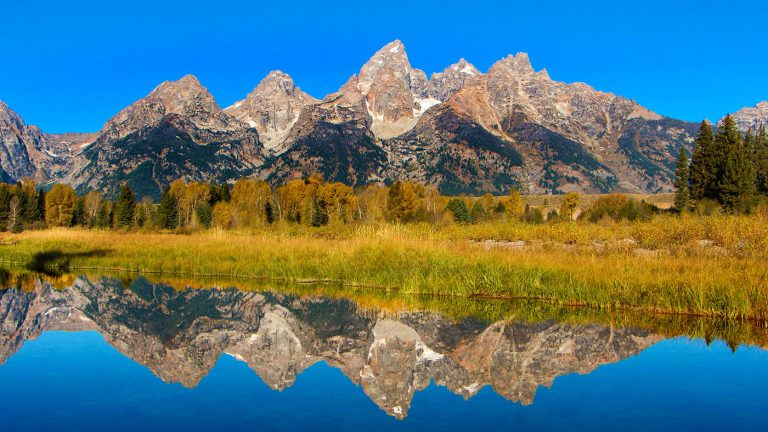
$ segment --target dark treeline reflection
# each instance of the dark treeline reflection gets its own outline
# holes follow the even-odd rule
[[[25,285],[0,290],[0,365],[17,352],[25,342],[48,330],[82,331],[95,330],[120,352],[148,368],[163,381],[195,388],[224,354],[245,362],[270,388],[283,389],[292,385],[298,373],[320,360],[340,370],[384,411],[398,418],[406,417],[414,393],[433,382],[469,399],[485,386],[491,386],[496,393],[510,400],[530,405],[539,386],[550,386],[557,377],[571,373],[587,374],[603,364],[618,362],[662,340],[663,336],[631,327],[567,322],[504,319],[499,321],[471,317],[457,318],[431,311],[387,311],[342,298],[222,289],[177,289],[140,278],[127,284],[112,278],[77,278],[67,281],[61,289],[39,279],[28,279]]]

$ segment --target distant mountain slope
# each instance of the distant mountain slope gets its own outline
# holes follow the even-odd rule
[[[762,126],[768,125],[768,101],[764,101],[757,104],[753,107],[745,107],[732,114],[732,117],[739,128],[744,131],[751,129],[756,130]]]

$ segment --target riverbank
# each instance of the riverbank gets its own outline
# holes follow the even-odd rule
[[[562,223],[549,225],[506,223],[437,228],[423,225],[365,225],[321,228],[274,227],[251,231],[208,231],[185,235],[165,233],[116,232],[60,229],[1,235],[0,263],[47,271],[107,270],[174,276],[220,276],[296,282],[334,281],[349,286],[364,286],[411,294],[425,294],[441,296],[534,299],[554,304],[584,306],[605,310],[620,309],[664,313],[761,320],[768,320],[768,264],[763,257],[768,248],[768,225],[760,216],[695,218],[659,217],[648,222],[620,225]]]

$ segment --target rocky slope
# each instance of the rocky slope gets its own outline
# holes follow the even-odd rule
[[[221,355],[229,355],[248,364],[271,388],[279,390],[291,386],[302,371],[319,360],[339,369],[387,413],[401,419],[407,415],[414,393],[434,383],[468,399],[488,385],[505,398],[525,404],[532,403],[538,387],[551,385],[558,376],[574,373],[587,374],[601,365],[620,361],[659,341],[660,337],[636,330],[612,328],[595,325],[573,325],[554,322],[531,323],[514,321],[488,323],[471,319],[458,321],[430,312],[383,313],[360,309],[349,301],[312,296],[299,298],[283,294],[216,290],[178,290],[139,279],[127,287],[112,279],[90,280],[79,278],[69,288],[57,289],[37,280],[33,290],[0,290],[0,365],[25,343],[48,330],[96,330],[120,352],[146,367],[163,380],[193,387],[211,370]]]
[[[732,114],[732,117],[739,128],[744,131],[751,130],[756,131],[762,126],[768,124],[768,101],[764,101],[757,104],[753,107],[745,107]]]
[[[188,75],[179,80],[163,82],[148,95],[121,111],[106,123],[93,142],[85,147],[74,157],[73,167],[64,180],[72,184],[81,192],[93,189],[101,190],[108,195],[115,195],[122,183],[127,183],[141,196],[147,195],[157,198],[165,187],[176,179],[225,181],[250,174],[264,162],[264,151],[255,129],[222,111],[212,96],[194,76]]]
[[[535,70],[524,52],[499,60],[485,74],[463,59],[430,77],[411,65],[402,42],[395,40],[382,48],[336,92],[318,100],[301,91],[285,72],[270,72],[247,97],[222,111],[205,88],[192,76],[163,83],[145,97],[115,115],[95,137],[81,135],[75,139],[47,136],[33,127],[24,127],[18,116],[0,115],[4,155],[0,155],[0,165],[11,180],[30,175],[42,180],[70,182],[80,190],[100,189],[113,196],[124,181],[143,195],[155,196],[174,179],[229,181],[248,174],[276,183],[315,173],[356,186],[396,179],[410,179],[437,186],[443,193],[504,194],[514,187],[528,193],[599,192],[659,192],[671,190],[675,159],[681,147],[691,148],[697,125],[663,117],[621,96],[597,91],[583,83],[565,83],[552,80],[546,70]],[[739,114],[743,124],[754,124],[765,112],[763,104]]]
[[[270,149],[279,146],[285,140],[286,136],[298,119],[302,111],[307,105],[313,104],[318,101],[302,91],[294,83],[290,76],[280,71],[274,71],[269,73],[246,98],[225,109],[225,112],[257,129],[261,140],[265,147]]]
[[[0,100],[0,181],[11,182],[25,178],[32,178],[38,182],[45,182],[51,179],[58,178],[66,172],[69,167],[68,163],[71,158],[71,152],[68,145],[42,133],[38,127],[25,124],[21,117]]]
[[[534,71],[525,53],[501,59],[485,75],[463,59],[427,80],[423,72],[411,67],[402,42],[394,41],[381,49],[335,94],[314,105],[307,105],[273,162],[262,167],[263,176],[277,181],[317,171],[333,179],[353,184],[382,179],[409,179],[435,185],[444,193],[507,193],[511,187],[534,193],[581,191],[592,192],[622,191],[643,192],[669,191],[672,186],[675,158],[681,146],[690,147],[696,131],[694,124],[662,117],[625,98],[597,91],[584,84],[568,84],[551,80],[546,70]],[[328,162],[315,148],[327,148],[326,155],[332,158],[335,148],[332,144],[340,144],[346,157]],[[323,123],[336,124],[335,133],[329,134]],[[382,160],[377,147],[387,154]]]

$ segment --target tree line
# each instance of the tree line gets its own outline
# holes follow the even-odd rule
[[[750,213],[768,194],[768,137],[764,126],[741,133],[732,117],[728,114],[714,134],[712,125],[705,121],[701,123],[700,130],[695,140],[695,147],[689,162],[685,149],[681,149],[676,168],[676,182],[675,208],[679,211],[684,211],[694,208],[705,208],[719,205],[729,213]]]
[[[310,176],[273,187],[264,181],[250,178],[239,178],[233,185],[176,180],[165,189],[158,203],[147,197],[139,200],[128,185],[123,185],[116,199],[108,199],[96,190],[79,196],[69,185],[55,184],[47,192],[37,187],[31,179],[14,184],[0,184],[0,230],[17,231],[50,227],[78,227],[104,229],[180,230],[254,228],[280,223],[313,226],[318,226],[364,222],[428,223],[439,225],[455,223],[468,224],[493,221],[539,223],[575,220],[577,215],[584,220],[595,222],[603,219],[630,220],[649,217],[659,209],[619,194],[602,197],[579,215],[580,194],[571,193],[562,197],[559,208],[544,212],[547,202],[541,207],[527,205],[519,192],[513,189],[507,196],[448,197],[441,195],[436,188],[407,181],[396,181],[389,185],[371,185],[355,189],[342,183],[325,181],[319,176]]]

